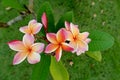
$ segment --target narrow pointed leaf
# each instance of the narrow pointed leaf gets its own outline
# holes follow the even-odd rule
[[[49,71],[50,63],[51,61],[51,57],[47,55],[43,54],[42,53],[41,60],[38,64],[35,64],[33,70],[31,80],[47,80]]]
[[[55,32],[55,30],[54,19],[52,10],[51,6],[48,2],[44,2],[42,5],[41,4],[38,12],[37,15],[37,20],[40,22],[42,22],[41,19],[42,16],[45,11],[47,17],[48,23],[48,29],[47,27],[49,33],[50,32]],[[43,29],[42,31],[44,31]]]
[[[109,34],[108,33],[96,30],[92,30],[91,32],[90,30],[90,36],[88,37],[92,40],[91,41],[89,44],[89,51],[102,51],[107,49],[111,47],[112,47],[112,46],[114,43],[114,38]]]
[[[97,51],[93,52],[86,52],[87,55],[92,58],[100,62],[102,60],[102,56],[100,51]]]
[[[69,12],[68,12],[63,15],[62,16],[59,20],[56,26],[56,31],[57,31],[61,28],[65,26],[64,22],[65,24],[65,21],[72,22],[73,21],[73,17],[74,15],[72,11],[71,11]]]
[[[66,69],[60,60],[58,63],[54,57],[51,57],[51,60],[50,71],[53,78],[53,80],[69,80],[69,75]]]

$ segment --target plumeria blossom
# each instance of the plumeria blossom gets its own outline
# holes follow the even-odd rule
[[[26,34],[23,36],[23,40],[22,41],[16,40],[9,42],[8,44],[11,49],[15,51],[18,51],[16,55],[14,56],[13,65],[19,64],[20,63],[26,59],[27,57],[27,59],[30,64],[34,64],[39,62],[41,57],[40,56],[39,52],[40,54],[44,49],[44,44],[42,43],[34,43],[34,39],[35,40],[33,35]]]
[[[62,55],[62,50],[68,51],[72,51],[75,49],[73,48],[68,44],[66,43],[65,42],[67,38],[67,35],[65,34],[67,34],[65,30],[65,28],[64,30],[63,28],[59,30],[56,34],[54,33],[47,33],[46,38],[47,36],[47,38],[50,43],[50,45],[49,43],[45,50],[45,53],[50,53],[55,52],[55,56],[57,61],[59,61]]]
[[[42,26],[42,24],[37,22],[36,20],[31,20],[28,24],[28,26],[21,27],[20,30],[21,32],[27,34],[25,33],[29,34],[33,34],[32,35],[36,34],[41,30]]]
[[[75,51],[77,55],[80,55],[81,53],[85,53],[85,51],[88,51],[88,43],[91,41],[88,37],[89,33],[87,32],[80,33],[79,28],[78,30],[78,25],[74,25],[73,23],[65,22],[65,26],[67,31],[68,31],[69,37],[68,35],[68,40],[70,40],[70,45],[74,47],[74,49],[73,54]]]

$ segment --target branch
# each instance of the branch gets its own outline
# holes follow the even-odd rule
[[[8,27],[17,22],[21,20],[23,20],[23,17],[24,19],[27,15],[32,14],[33,18],[37,19],[36,18],[36,16],[33,10],[33,0],[29,0],[29,3],[28,8],[25,4],[24,6],[26,10],[27,11],[20,12],[20,15],[10,20],[6,23],[2,22],[0,22],[0,27]]]
[[[2,22],[0,22],[0,27],[4,27],[2,28],[8,27],[17,22],[21,20],[23,20],[23,18],[24,18],[29,14],[25,12],[26,13],[23,13],[16,17],[10,20],[6,23]]]

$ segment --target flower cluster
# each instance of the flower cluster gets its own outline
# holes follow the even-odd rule
[[[28,25],[28,26],[22,27],[21,26],[20,31],[26,34],[23,36],[23,40],[22,41],[16,40],[9,42],[8,43],[9,47],[13,50],[18,51],[16,55],[14,56],[13,65],[19,64],[20,63],[27,58],[27,59],[30,64],[34,64],[40,61],[40,57],[39,53],[41,53],[44,49],[44,44],[42,43],[34,43],[35,40],[34,35],[35,34],[37,34],[40,30],[42,26],[42,25],[41,23],[37,23],[37,21],[35,20],[31,20]]]
[[[73,54],[75,51],[77,55],[80,55],[81,53],[85,53],[85,51],[88,51],[88,44],[91,40],[92,39],[88,38],[89,33],[87,32],[80,33],[79,28],[78,30],[78,25],[74,25],[73,23],[65,22],[65,28],[68,32],[68,38],[70,42],[69,44],[74,47],[74,49]]]
[[[20,63],[27,58],[27,59],[30,64],[34,64],[39,62],[40,60],[40,53],[43,52],[47,54],[51,53],[56,55],[55,56],[55,57],[58,62],[61,58],[63,49],[65,51],[73,52],[71,53],[76,53],[78,55],[82,54],[80,53],[85,53],[85,51],[88,51],[88,44],[91,40],[88,37],[89,33],[87,32],[80,33],[78,26],[79,25],[75,25],[72,23],[68,23],[70,22],[65,21],[65,28],[63,28],[59,29],[57,33],[56,34],[54,33],[48,33],[47,30],[48,25],[47,21],[48,22],[47,18],[46,13],[43,13],[41,20],[42,20],[42,24],[40,23],[39,23],[35,20],[31,20],[28,25],[28,26],[21,27],[20,30],[23,33],[25,33],[24,37],[23,35],[23,39],[22,41],[16,40],[9,42],[8,43],[9,47],[13,50],[18,51],[16,55],[14,57],[13,64],[15,65]],[[41,29],[43,23],[44,29],[46,33],[46,40],[48,41],[48,45],[46,46],[45,51],[44,48],[44,43],[34,43],[35,39],[34,35],[38,33]]]

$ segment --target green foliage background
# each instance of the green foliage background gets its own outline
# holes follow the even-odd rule
[[[54,16],[55,18],[55,22],[57,22],[62,14],[64,14],[64,13],[72,10],[74,12],[75,20],[74,18],[74,23],[79,25],[81,33],[83,31],[84,31],[92,29],[96,29],[110,33],[115,39],[115,43],[113,47],[107,50],[102,52],[102,61],[100,62],[98,62],[93,59],[89,57],[85,54],[80,55],[82,56],[77,56],[73,54],[63,54],[62,59],[61,59],[68,71],[70,76],[70,80],[115,80],[120,78],[120,30],[120,10],[119,1],[115,0],[44,0],[50,2],[53,9]],[[32,16],[30,15],[23,20],[18,22],[7,28],[0,28],[0,80],[26,80],[30,80],[30,79],[32,72],[33,65],[28,64],[26,60],[22,63],[16,66],[13,66],[12,63],[13,57],[15,54],[16,53],[8,48],[7,42],[15,39],[19,39],[19,41],[22,37],[24,35],[18,31],[19,27],[26,25],[31,18],[32,20]],[[15,17],[19,15],[19,13],[17,10],[13,9],[12,9],[8,11],[5,10],[5,7],[2,6],[2,0],[0,0],[0,22],[6,22]],[[43,0],[34,0],[34,9],[37,14],[40,4],[41,4],[45,1]],[[27,0],[19,0],[21,4],[28,4]],[[70,61],[73,61],[74,64],[71,66],[69,65]],[[52,80],[50,73],[49,76],[48,80]],[[95,5],[93,7],[92,4],[94,1]],[[97,15],[96,16],[96,17],[93,16]]]

